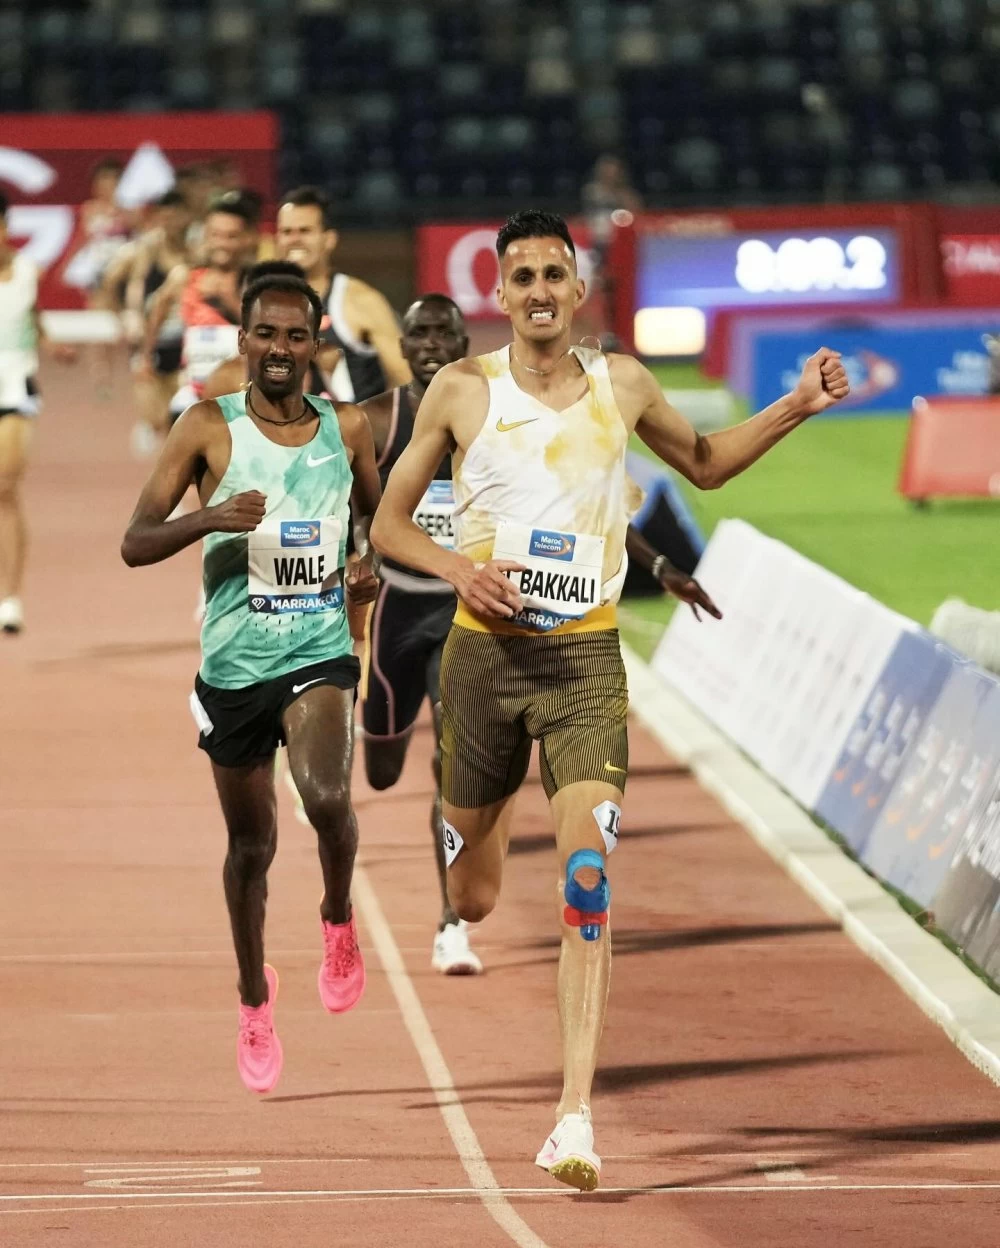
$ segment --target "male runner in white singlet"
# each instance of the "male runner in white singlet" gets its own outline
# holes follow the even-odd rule
[[[540,741],[542,780],[554,821],[565,902],[558,978],[564,1081],[553,1130],[535,1160],[553,1176],[584,1191],[599,1182],[600,1160],[594,1149],[590,1099],[611,970],[606,859],[617,842],[628,761],[626,727],[628,694],[614,614],[626,570],[625,450],[632,432],[699,488],[715,488],[742,471],[810,416],[845,398],[849,388],[840,356],[824,348],[809,358],[794,390],[742,425],[702,437],[669,405],[653,375],[633,358],[570,346],[573,316],[583,297],[572,239],[562,218],[533,210],[510,217],[498,235],[501,307],[512,321],[513,343],[492,354],[447,365],[434,378],[420,407],[412,438],[390,477],[370,535],[382,555],[452,583],[460,599],[441,668],[443,821],[451,900],[458,915],[473,923],[491,913],[499,894],[514,796],[524,777],[533,738]],[[437,544],[411,517],[448,451],[453,465],[455,551]]]

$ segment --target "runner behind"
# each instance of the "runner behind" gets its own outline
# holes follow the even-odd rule
[[[200,396],[205,381],[217,365],[237,353],[240,330],[240,274],[255,243],[256,226],[252,207],[232,193],[214,202],[206,218],[202,243],[203,264],[196,267],[176,265],[154,296],[147,320],[140,372],[145,379],[155,376],[154,354],[164,323],[176,304],[183,327],[180,386],[170,402],[170,416],[174,419]]]
[[[432,950],[432,966],[444,975],[480,974],[483,964],[469,946],[467,924],[458,917],[447,896],[440,790],[440,661],[457,602],[450,583],[386,560],[381,567],[379,592],[370,615],[362,683],[362,717],[367,781],[378,791],[394,786],[401,774],[415,721],[425,698],[430,702],[435,741],[434,768],[435,790],[430,819],[441,892],[441,915]],[[404,315],[400,349],[414,377],[410,383],[362,403],[371,425],[382,483],[410,441],[415,417],[426,389],[441,367],[465,356],[469,344],[461,311],[449,297],[432,293],[416,301]],[[451,461],[446,454],[414,515],[435,541],[453,550]]]
[[[38,270],[31,260],[11,244],[7,226],[8,200],[0,192],[0,630],[9,635],[20,633],[24,623],[21,591],[27,548],[27,530],[21,486],[40,403],[37,375],[39,366],[38,347],[48,345],[38,312]],[[75,359],[75,349],[63,345],[51,346],[52,355],[64,363]]]

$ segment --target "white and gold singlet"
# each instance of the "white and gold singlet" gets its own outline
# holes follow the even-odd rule
[[[497,557],[525,564],[526,572],[508,574],[520,591],[526,607],[512,622],[484,621],[474,616],[460,602],[455,619],[461,626],[503,632],[560,632],[615,628],[615,609],[627,571],[625,536],[627,527],[625,457],[628,435],[613,393],[607,359],[600,350],[571,347],[587,378],[587,393],[560,412],[519,388],[510,372],[510,346],[478,358],[489,385],[489,406],[485,422],[454,473],[456,549],[478,563]]]

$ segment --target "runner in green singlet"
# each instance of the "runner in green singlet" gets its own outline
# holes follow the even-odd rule
[[[282,1070],[282,1049],[272,1022],[278,976],[264,963],[263,936],[267,872],[276,847],[275,749],[287,742],[289,765],[318,840],[325,890],[320,909],[324,947],[318,990],[326,1010],[340,1013],[357,1003],[366,981],[349,894],[358,833],[350,799],[354,701],[359,672],[346,619],[345,592],[355,601],[370,601],[378,590],[366,533],[381,494],[370,427],[360,408],[303,395],[303,381],[317,350],[322,307],[313,289],[300,278],[278,275],[253,282],[243,295],[239,350],[247,356],[250,389],[193,404],[172,429],[125,534],[121,555],[130,566],[159,562],[202,538],[206,610],[202,630],[202,661],[190,702],[203,748],[210,758],[230,841],[223,878],[239,970],[238,1070],[248,1089],[272,1091]],[[190,483],[198,487],[202,508],[167,520]],[[351,503],[360,562],[345,575],[344,564]]]

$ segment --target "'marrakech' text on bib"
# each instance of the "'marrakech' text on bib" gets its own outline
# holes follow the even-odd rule
[[[493,555],[495,559],[516,561],[524,567],[524,571],[512,571],[505,573],[520,592],[525,608],[509,622],[537,631],[548,631],[571,620],[580,618],[600,604],[604,538],[599,536],[567,533],[502,522],[498,525]]]
[[[323,518],[295,520],[267,517],[249,537],[248,600],[251,611],[268,613],[315,612],[337,609],[343,605],[343,590],[338,563],[342,531],[341,520],[334,515]]]

